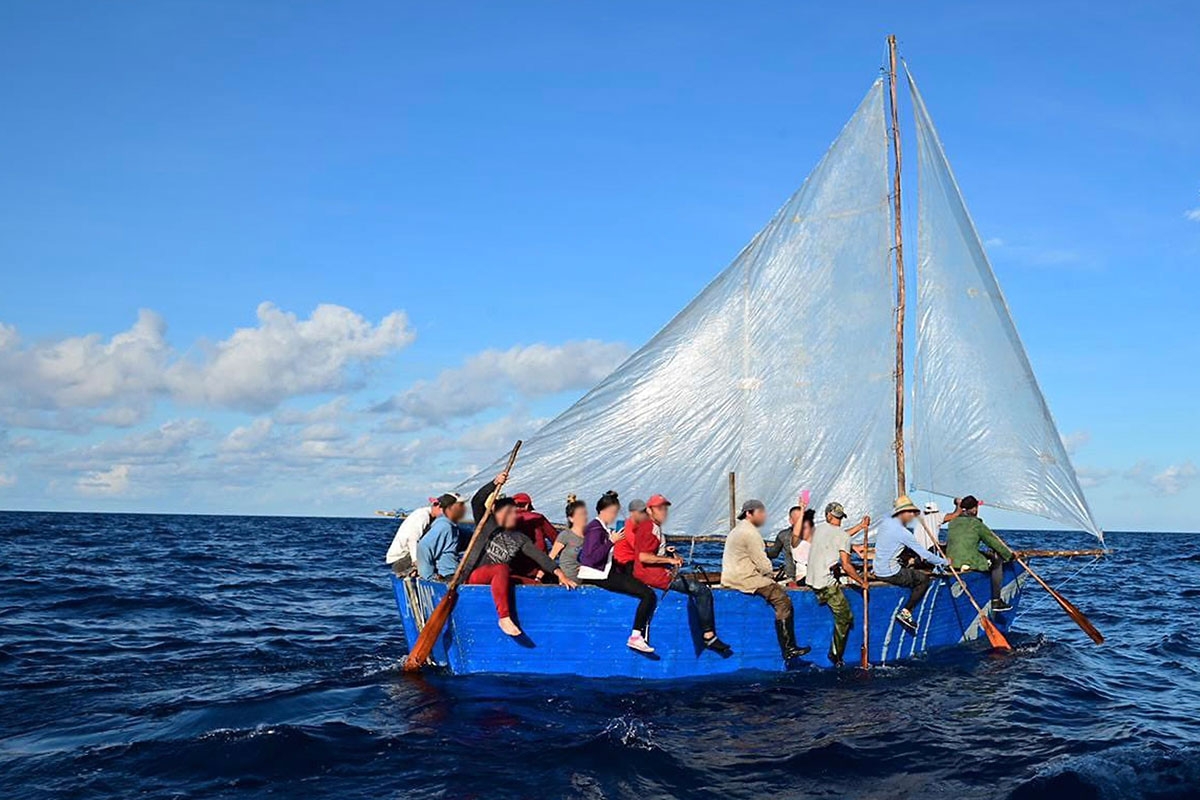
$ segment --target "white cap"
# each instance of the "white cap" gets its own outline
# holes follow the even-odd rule
[[[940,512],[936,503],[931,501],[927,503],[924,508],[924,514],[934,514]]]

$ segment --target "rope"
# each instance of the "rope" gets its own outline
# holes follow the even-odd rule
[[[1014,618],[1012,624],[1015,625],[1023,617],[1028,613],[1038,608],[1052,598],[1047,592],[1040,598],[1022,608]],[[1072,574],[1058,584],[1055,588],[1057,590],[1064,586],[1076,578],[1085,571],[1093,567],[1100,561],[1103,556],[1095,556]]]

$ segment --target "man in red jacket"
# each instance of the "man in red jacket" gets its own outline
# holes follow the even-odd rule
[[[514,529],[526,535],[541,552],[548,553],[554,542],[557,535],[557,529],[545,516],[534,510],[530,495],[521,491],[512,496],[517,508]],[[543,578],[542,569],[529,558],[519,555],[512,566],[514,574],[529,577]]]
[[[727,657],[733,650],[716,636],[713,599],[710,587],[691,574],[678,572],[684,561],[676,555],[674,548],[666,546],[662,526],[668,518],[670,503],[663,495],[655,494],[645,505],[646,520],[633,526],[633,536],[626,535],[626,540],[633,539],[630,548],[635,555],[633,566],[633,575],[651,588],[674,591],[686,594],[695,607],[705,647]]]

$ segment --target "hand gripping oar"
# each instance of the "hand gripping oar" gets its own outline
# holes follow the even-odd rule
[[[1085,615],[1075,606],[1052,587],[1043,579],[1019,556],[1009,548],[1015,559],[1058,603],[1062,608],[1076,623],[1096,644],[1104,643],[1104,637]],[[998,535],[998,540],[1007,547],[1009,547]]]
[[[1012,646],[1002,632],[996,627],[970,592],[965,581],[958,572],[952,566],[950,560],[938,542],[934,541],[934,545],[939,554],[947,561],[947,568],[959,584],[978,614],[983,629],[991,645],[995,648],[1005,650],[1012,650]]]
[[[403,666],[404,672],[418,672],[427,661],[437,640],[441,635],[457,601],[458,588],[467,576],[467,567],[475,548],[476,543],[492,513],[495,497],[493,493],[486,504],[485,512],[476,524],[473,534],[454,574],[449,582],[446,594],[429,617],[409,653]],[[504,474],[511,471],[522,443],[519,439],[511,451]]]

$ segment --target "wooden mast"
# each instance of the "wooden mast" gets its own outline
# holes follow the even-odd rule
[[[906,494],[904,423],[904,381],[905,361],[904,334],[906,314],[906,285],[903,253],[901,187],[901,146],[897,104],[896,67],[896,36],[890,34],[887,38],[888,58],[888,78],[890,97],[891,132],[894,172],[893,176],[894,242],[897,299],[895,327],[896,345],[895,389],[895,441],[894,446],[896,461],[897,495]]]

